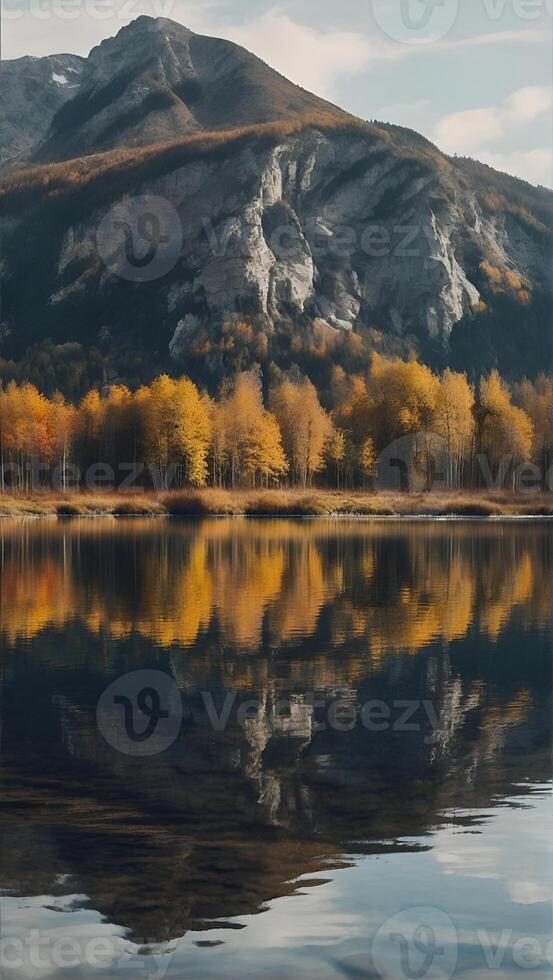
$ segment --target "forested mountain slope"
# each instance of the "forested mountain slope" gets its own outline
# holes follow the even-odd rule
[[[20,161],[6,168],[2,180],[4,276],[0,366],[3,377],[29,375],[46,390],[118,378],[135,383],[162,370],[187,373],[213,388],[224,375],[258,362],[267,373],[299,367],[324,387],[333,364],[361,370],[373,350],[404,354],[414,351],[434,367],[450,365],[476,376],[497,365],[505,376],[535,375],[552,363],[551,278],[553,194],[468,160],[450,159],[412,130],[357,120],[290,83],[252,55],[227,41],[200,37],[170,21],[142,17],[94,49],[82,63],[79,85],[55,112],[33,146],[22,128],[13,132],[6,156]],[[37,59],[20,59],[11,75],[21,78]],[[155,225],[158,235],[148,264],[149,235]],[[130,226],[131,253],[120,223]]]

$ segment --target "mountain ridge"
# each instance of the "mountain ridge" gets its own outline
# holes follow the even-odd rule
[[[192,133],[273,121],[308,112],[324,111],[340,117],[347,115],[339,108],[295,85],[241,46],[221,39],[198,34],[166,18],[151,18],[144,15],[124,27],[113,37],[105,39],[83,59],[83,69],[78,92],[52,114],[47,137],[34,145],[32,155],[24,161],[51,162],[116,148],[121,145],[141,146]]]
[[[137,382],[156,370],[186,371],[211,386],[233,371],[257,362],[264,371],[298,369],[327,378],[333,363],[360,370],[373,349],[405,355],[415,352],[433,366],[451,366],[476,375],[497,365],[507,375],[535,374],[552,360],[550,259],[553,237],[553,194],[468,159],[447,157],[428,140],[407,128],[359,120],[288,82],[245,49],[218,39],[206,39],[170,21],[140,18],[92,50],[75,96],[57,106],[46,138],[22,161],[3,170],[1,192],[5,214],[4,322],[0,342],[1,363],[21,363],[27,349],[44,343],[81,345],[86,360],[91,350],[107,375]],[[174,263],[153,282],[130,282],[111,274],[98,248],[97,233],[111,211],[137,196],[167,202],[183,240]],[[294,246],[283,250],[275,240],[284,228]],[[226,88],[227,108],[221,112],[220,86]],[[224,255],[212,243],[226,237]]]

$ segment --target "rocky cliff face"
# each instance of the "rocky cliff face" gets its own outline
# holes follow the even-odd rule
[[[416,134],[393,127],[366,124],[327,112],[271,125],[257,125],[235,135],[183,138],[135,153],[123,150],[6,177],[7,352],[46,337],[97,345],[127,374],[130,354],[152,367],[196,368],[215,378],[234,366],[225,325],[243,323],[241,338],[248,334],[240,366],[253,361],[301,362],[297,336],[316,329],[327,347],[350,333],[365,344],[403,352],[415,348],[429,361],[482,371],[496,363],[507,373],[536,373],[550,358],[549,309],[553,195],[469,161],[450,160]],[[158,75],[174,88],[191,67],[202,92],[195,115],[189,112],[190,126],[198,131],[217,83],[236,70],[229,46],[220,66],[210,57],[199,68],[201,44],[187,30],[171,24],[170,42],[164,25]],[[105,119],[106,106],[83,117],[82,106],[92,101],[91,91],[105,90],[134,25],[90,54],[79,94],[62,109],[69,139],[84,139],[92,147]],[[32,276],[23,294],[18,286],[25,265]],[[236,118],[244,118],[244,100],[235,100]],[[140,57],[141,25],[132,57]],[[41,152],[54,145],[52,131]],[[75,131],[68,123],[70,112],[76,116]],[[140,138],[148,142],[145,120]]]
[[[260,314],[272,319],[307,314],[337,329],[352,330],[358,322],[382,322],[399,336],[418,334],[446,342],[455,324],[478,309],[482,296],[463,268],[463,254],[473,245],[480,248],[482,259],[491,254],[525,283],[547,276],[546,259],[527,228],[483,208],[474,193],[432,204],[428,191],[439,184],[439,174],[422,171],[414,160],[398,161],[382,142],[359,135],[346,136],[309,129],[267,148],[253,143],[227,161],[197,160],[155,180],[146,181],[135,189],[152,198],[143,208],[164,211],[154,198],[170,202],[179,215],[178,228],[167,229],[175,235],[182,231],[182,247],[167,285],[167,313],[182,314],[194,311],[208,320],[222,319],[233,313]],[[87,266],[98,258],[96,232],[107,211],[94,212],[92,220],[67,227],[60,250],[59,273],[86,257]],[[66,285],[63,295],[53,292],[48,301],[58,303],[79,287],[78,279]],[[114,266],[119,235],[113,235]],[[518,232],[510,239],[509,226]]]

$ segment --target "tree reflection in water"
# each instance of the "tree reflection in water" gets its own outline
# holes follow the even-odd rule
[[[432,847],[431,831],[457,808],[460,827],[475,820],[464,811],[486,806],[549,777],[551,663],[549,653],[552,607],[551,524],[205,520],[2,523],[2,632],[4,653],[3,838],[1,885],[19,895],[55,894],[67,874],[96,910],[138,938],[159,941],[259,910],[278,896],[295,892],[300,874],[315,884],[357,854]],[[95,705],[106,686],[125,672],[146,667],[164,670],[174,677],[183,698],[184,720],[179,739],[159,757],[135,758],[115,752],[103,739],[96,725]],[[391,707],[402,701],[429,702],[439,718],[439,735],[434,738],[428,718],[413,731],[370,731],[361,723],[361,708],[373,699]],[[337,700],[355,722],[344,732],[327,723]],[[228,725],[215,731],[206,704],[221,708],[232,699]],[[236,709],[253,698],[260,709],[244,723]],[[290,707],[285,715],[277,709],[282,698]]]

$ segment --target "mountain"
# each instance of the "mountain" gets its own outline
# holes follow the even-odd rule
[[[181,25],[166,19],[143,16],[94,48],[82,63],[78,89],[73,84],[71,100],[63,99],[51,113],[47,108],[48,128],[35,133],[35,141],[28,140],[27,160],[49,161],[60,160],[124,146],[142,146],[198,132],[278,120],[305,113],[325,111],[337,116],[345,115],[342,111],[296,86],[244,49],[228,41],[197,35]],[[9,63],[5,81],[6,102],[11,107],[29,74],[28,60],[34,61],[34,70],[47,78],[59,78],[67,55],[55,58],[22,59]],[[25,104],[16,104],[25,124],[32,108],[44,111],[43,99],[37,106],[31,92]]]
[[[3,97],[0,107],[0,142],[2,163],[29,159],[35,148],[46,136],[54,118],[65,103],[74,99],[80,87],[83,68],[86,64],[86,60],[70,53],[40,58],[27,57],[0,62],[0,75]]]
[[[32,73],[53,73],[53,63],[67,57],[8,61],[5,117],[22,117],[7,150],[13,162],[2,178],[4,257],[3,317],[0,346],[2,376],[29,374],[49,390],[59,384],[73,391],[98,375],[136,382],[160,370],[185,371],[214,387],[225,374],[258,362],[265,371],[300,368],[325,387],[334,363],[358,371],[375,349],[404,355],[413,350],[433,366],[466,369],[474,376],[497,365],[508,376],[534,375],[551,364],[551,258],[553,239],[553,194],[469,160],[448,158],[424,138],[407,129],[359,120],[297,87],[243,49],[224,40],[202,37],[169,20],[141,17],[72,65],[81,77],[71,99],[66,94],[32,142],[29,119],[41,110],[42,91],[27,112],[20,103]]]

